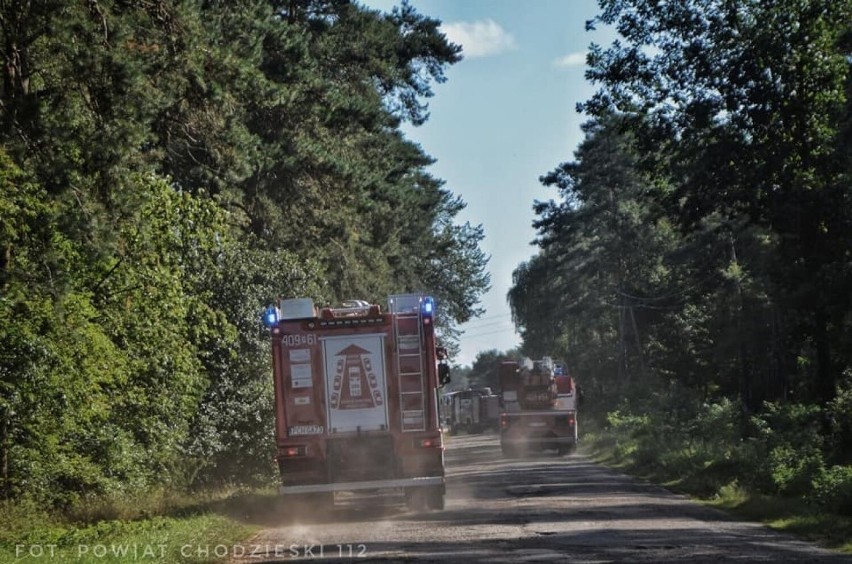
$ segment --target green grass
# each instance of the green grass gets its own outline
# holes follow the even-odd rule
[[[194,563],[223,561],[243,547],[245,540],[260,528],[262,518],[275,508],[274,497],[255,494],[220,492],[216,494],[166,496],[159,494],[129,502],[93,501],[63,513],[45,511],[32,503],[0,503],[0,562],[73,562],[77,563],[178,562]]]
[[[678,493],[687,495],[699,502],[723,510],[740,519],[762,523],[774,529],[782,531],[819,545],[846,553],[852,553],[852,518],[819,511],[805,500],[800,498],[754,494],[737,485],[735,478],[729,477],[727,485],[719,486],[720,475],[706,479],[693,475],[685,479],[674,477],[661,469],[638,464],[630,457],[630,450],[623,447],[619,450],[615,438],[605,432],[597,430],[584,435],[581,451],[600,464],[664,486]]]
[[[752,494],[733,484],[722,488],[714,498],[702,501],[707,504],[724,510],[742,519],[761,522],[775,529],[784,531],[806,540],[847,553],[852,553],[852,518],[816,511],[802,499]]]

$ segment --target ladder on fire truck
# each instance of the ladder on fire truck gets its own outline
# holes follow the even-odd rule
[[[396,356],[396,366],[400,383],[399,387],[400,397],[401,427],[403,431],[422,431],[426,430],[423,353],[423,339],[420,315],[420,295],[392,295],[389,300],[389,309],[392,314]]]

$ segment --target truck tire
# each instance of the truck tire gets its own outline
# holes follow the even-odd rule
[[[405,497],[406,505],[409,511],[417,512],[426,510],[427,504],[427,499],[426,492],[421,488],[409,488],[405,490]]]
[[[574,454],[576,450],[576,444],[569,445],[562,445],[558,447],[557,452],[558,456],[562,456],[567,455]]]
[[[439,511],[444,510],[445,506],[445,494],[442,487],[435,487],[429,489],[426,493],[426,504],[429,509]]]
[[[501,443],[501,447],[502,455],[506,458],[518,458],[519,454],[518,448],[512,445],[505,443]]]

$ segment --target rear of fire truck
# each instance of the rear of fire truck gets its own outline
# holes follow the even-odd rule
[[[548,356],[541,360],[531,361],[526,358],[524,362],[504,361],[500,367],[501,397],[502,407],[500,416],[501,448],[504,456],[514,457],[531,450],[556,450],[559,455],[574,452],[578,442],[577,408],[578,404],[578,391],[573,379],[563,364],[554,362]]]
[[[437,402],[437,387],[450,379],[445,350],[436,346],[434,326],[435,306],[432,297],[411,294],[390,296],[386,313],[377,305],[358,301],[345,303],[343,307],[317,309],[309,298],[286,300],[266,310],[265,321],[271,332],[276,413],[277,460],[281,477],[280,493],[318,504],[333,504],[335,493],[381,490],[403,493],[411,509],[444,509],[444,457]]]

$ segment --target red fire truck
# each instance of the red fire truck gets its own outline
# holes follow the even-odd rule
[[[333,504],[335,492],[356,492],[360,490],[385,490],[403,493],[411,509],[443,509],[445,492],[443,447],[437,404],[437,388],[450,380],[445,348],[437,347],[434,327],[435,305],[433,298],[422,295],[391,295],[387,312],[382,312],[380,306],[360,301],[347,302],[341,308],[315,308],[311,298],[286,299],[267,309],[263,320],[271,332],[276,415],[277,460],[281,477],[280,494],[308,501],[313,505]]]
[[[528,450],[554,449],[560,455],[573,452],[578,442],[577,408],[578,400],[578,391],[573,379],[567,372],[564,364],[555,362],[549,357],[534,361],[505,361],[501,364],[500,373],[502,410],[500,416],[501,446],[504,456],[514,457]]]

